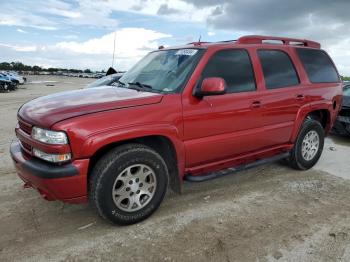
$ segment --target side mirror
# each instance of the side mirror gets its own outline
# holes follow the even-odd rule
[[[202,82],[202,83],[200,87],[195,89],[194,96],[199,97],[214,95],[218,95],[225,94],[226,90],[226,84],[224,79],[219,77],[208,77],[210,78],[205,78]]]

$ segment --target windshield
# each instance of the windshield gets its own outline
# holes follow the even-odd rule
[[[167,93],[174,93],[180,91],[199,60],[204,50],[196,49],[174,49],[172,50],[162,50],[150,53],[141,60],[121,77],[119,81],[121,85],[124,85],[130,87],[137,85],[139,88],[143,88],[147,87],[147,91],[151,91]]]

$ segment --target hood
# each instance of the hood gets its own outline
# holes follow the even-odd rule
[[[159,103],[162,99],[162,95],[157,93],[143,92],[130,89],[107,86],[93,88],[76,90],[58,93],[42,97],[29,101],[20,108],[18,112],[18,116],[25,121],[31,124],[40,126],[45,128],[49,128],[54,124],[58,122],[69,118],[76,117],[81,115],[116,109],[139,106]]]

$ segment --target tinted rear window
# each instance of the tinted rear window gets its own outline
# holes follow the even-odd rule
[[[264,77],[265,81],[265,85],[267,89],[272,89],[284,87],[293,86],[299,84],[299,80],[297,74],[291,61],[289,57],[285,52],[277,50],[259,50],[258,55],[260,59],[263,70]]]
[[[250,59],[247,51],[238,49],[233,49],[231,50],[222,50],[217,52],[211,57],[206,66],[202,74],[202,78],[213,77],[220,77],[224,79],[226,83],[227,93],[232,93],[252,91],[256,90],[254,75]]]
[[[313,83],[338,82],[339,78],[336,70],[328,55],[324,51],[320,50],[309,49],[297,48],[296,50],[299,57],[302,63],[310,81]]]

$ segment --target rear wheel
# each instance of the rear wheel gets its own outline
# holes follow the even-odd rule
[[[303,170],[309,169],[315,165],[319,159],[322,153],[324,144],[324,131],[322,125],[318,121],[311,119],[307,118],[303,124],[300,130],[294,146],[291,152],[289,161],[292,167],[296,169]]]
[[[119,147],[109,152],[98,162],[93,170],[90,180],[90,200],[97,209],[99,214],[104,218],[109,220],[114,223],[123,225],[136,223],[147,218],[158,208],[162,201],[166,192],[168,184],[168,174],[167,167],[163,159],[157,152],[150,148],[139,144],[127,144]]]

